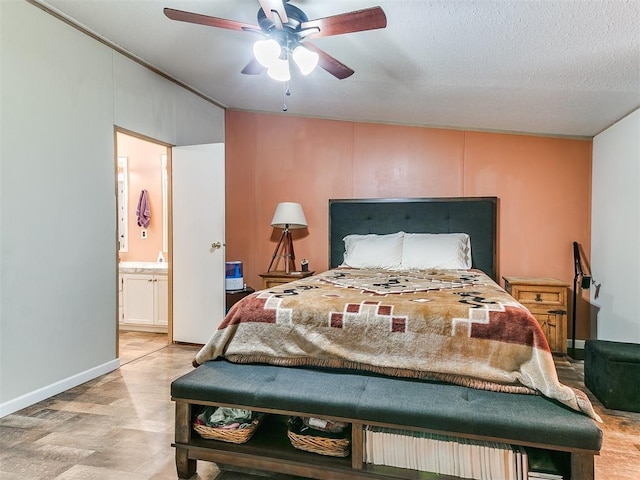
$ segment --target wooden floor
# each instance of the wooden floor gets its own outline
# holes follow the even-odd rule
[[[0,420],[0,480],[34,480],[38,479],[75,480],[109,480],[176,479],[172,443],[174,411],[169,389],[170,381],[191,370],[191,361],[198,348],[192,346],[166,345],[166,337],[128,332],[121,340],[121,368]],[[596,479],[601,480],[640,480],[640,414],[607,410],[587,391],[603,419],[604,443],[601,455],[596,458]],[[210,480],[246,480],[260,478],[237,472],[220,472],[214,464],[198,461],[198,473],[193,479]],[[561,359],[556,361],[560,378],[565,384],[583,389],[583,363]],[[284,476],[273,476],[281,480]]]
[[[167,346],[168,342],[168,336],[164,334],[129,331],[120,331],[119,338],[119,357],[121,366],[154,352]]]

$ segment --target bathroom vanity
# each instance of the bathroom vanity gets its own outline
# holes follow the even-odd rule
[[[168,270],[166,262],[120,262],[119,267],[119,324],[121,330],[127,330],[166,333],[168,322]]]

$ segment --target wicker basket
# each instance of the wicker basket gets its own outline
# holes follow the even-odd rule
[[[244,443],[251,438],[261,423],[265,415],[263,414],[257,414],[250,425],[245,428],[233,430],[213,427],[201,424],[194,423],[193,426],[194,430],[203,438],[217,440],[238,444]]]
[[[339,457],[347,457],[350,453],[350,443],[349,438],[338,439],[306,435],[300,435],[288,430],[288,436],[293,447],[297,449],[323,455]]]

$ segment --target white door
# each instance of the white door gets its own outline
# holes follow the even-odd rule
[[[224,317],[225,289],[224,285],[225,267],[224,242],[225,197],[224,162],[224,144],[205,144],[172,148],[172,158],[173,266],[173,341],[203,344],[208,340]]]

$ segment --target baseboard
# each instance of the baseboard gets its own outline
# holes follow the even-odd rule
[[[583,350],[584,349],[585,341],[586,340],[580,340],[576,339],[575,342],[575,348]],[[567,341],[567,348],[572,348],[572,341],[573,340],[569,339]]]
[[[119,359],[115,359],[95,367],[36,390],[23,395],[7,402],[0,404],[0,418],[15,412],[58,394],[69,389],[117,369],[121,366]]]
[[[130,331],[137,332],[160,333],[168,334],[168,330],[167,326],[141,325],[140,326],[134,325],[128,325],[121,323],[119,326],[119,330],[122,332]]]
[[[575,340],[575,348],[572,347],[572,341],[570,338],[567,342],[567,355],[575,360],[584,360],[584,352],[585,340]]]

